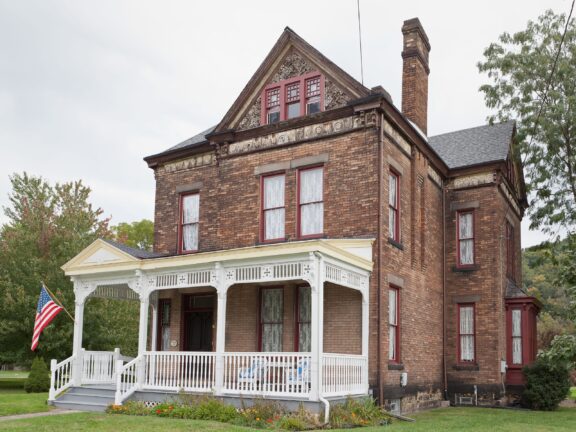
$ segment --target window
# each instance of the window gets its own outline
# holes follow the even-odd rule
[[[521,316],[522,312],[521,309],[512,309],[512,363],[515,365],[522,365],[522,321]]]
[[[199,193],[181,195],[180,218],[180,253],[197,251],[198,249],[199,208]]]
[[[265,352],[278,352],[282,351],[283,321],[283,288],[261,288],[260,326],[260,351]]]
[[[323,215],[324,211],[323,196],[323,167],[317,167],[298,171],[299,179],[298,184],[299,190],[298,196],[299,212],[298,223],[299,227],[298,231],[300,237],[318,236],[323,233]]]
[[[317,72],[312,72],[301,76],[292,78],[268,85],[264,90],[262,97],[262,107],[261,124],[271,124],[309,114],[313,114],[322,111],[324,108],[323,98],[324,88],[324,77]]]
[[[399,192],[400,180],[399,175],[391,171],[389,174],[389,238],[397,242],[401,241],[400,240],[399,219]]]
[[[264,241],[284,239],[285,235],[285,174],[267,176],[262,178],[262,237]]]
[[[475,362],[475,318],[474,316],[475,308],[473,304],[458,304],[459,326],[459,362]]]
[[[400,327],[399,326],[399,290],[394,287],[390,287],[389,292],[389,360],[393,362],[398,362],[400,357],[399,356]]]
[[[474,265],[475,260],[474,253],[474,211],[464,211],[458,213],[458,228],[457,232],[458,236],[458,266],[469,266]]]
[[[308,286],[301,286],[297,288],[297,306],[296,327],[297,341],[296,350],[299,352],[311,352],[311,288]]]
[[[512,280],[515,280],[515,238],[514,227],[510,222],[506,221],[506,259],[507,277]]]
[[[171,303],[170,299],[160,299],[158,302],[158,311],[159,315],[158,320],[158,329],[157,350],[162,351],[170,351],[170,330],[171,308]]]

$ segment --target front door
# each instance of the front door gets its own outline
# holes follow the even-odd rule
[[[214,296],[185,296],[184,303],[184,342],[183,347],[185,351],[197,351],[208,352],[212,351],[212,344],[213,310],[213,300]]]

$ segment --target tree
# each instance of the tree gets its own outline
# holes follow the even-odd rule
[[[517,143],[527,174],[527,189],[532,199],[532,206],[528,209],[532,229],[541,228],[544,232],[553,233],[563,229],[571,233],[576,227],[576,30],[573,19],[569,22],[562,46],[561,42],[567,17],[548,10],[535,22],[529,21],[526,29],[514,34],[505,33],[500,36],[498,43],[492,43],[484,52],[484,60],[478,63],[479,72],[486,73],[492,82],[481,87],[487,106],[496,110],[489,121],[517,119]],[[558,59],[554,75],[549,79],[558,52]]]
[[[33,360],[30,373],[24,384],[24,390],[28,393],[38,393],[47,392],[50,387],[50,377],[48,369],[46,364],[43,358],[38,357]]]
[[[0,363],[12,363],[29,364],[33,356],[39,354],[46,358],[65,358],[71,354],[73,323],[65,313],[60,313],[42,333],[36,354],[31,352],[30,347],[36,307],[42,280],[51,289],[69,311],[74,312],[74,299],[72,283],[59,268],[97,238],[109,235],[108,220],[102,217],[102,209],[94,209],[89,202],[90,189],[78,181],[51,185],[44,179],[23,173],[10,176],[12,191],[9,195],[10,206],[3,210],[9,221],[0,227],[0,347]],[[85,326],[86,337],[99,340],[107,333],[100,327],[102,320],[92,317],[93,326]],[[100,312],[88,310],[86,319]]]
[[[151,251],[153,246],[154,236],[154,226],[152,221],[143,218],[142,220],[129,223],[124,222],[112,227],[112,230],[114,234],[114,239],[129,246],[145,250]]]

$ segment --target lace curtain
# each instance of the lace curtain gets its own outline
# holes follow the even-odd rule
[[[460,359],[463,361],[474,361],[474,308],[471,306],[462,306],[460,309],[460,347]]]
[[[474,263],[474,251],[473,228],[473,213],[464,213],[459,215],[459,232],[460,264],[469,265]]]
[[[198,250],[198,233],[199,211],[199,197],[198,193],[193,195],[187,195],[183,197],[182,202],[182,249],[185,251]]]
[[[323,233],[323,168],[317,168],[301,171],[300,174],[300,206],[301,204],[300,232],[302,236],[317,234]]]
[[[397,202],[398,198],[397,193],[397,177],[391,173],[389,176],[389,238],[396,239],[397,213]]]
[[[285,237],[285,206],[285,175],[279,176],[264,177],[264,191],[263,204],[265,221],[264,225],[265,229],[264,235],[266,240],[275,239],[280,239]]]
[[[298,296],[299,309],[298,313],[299,323],[299,337],[298,342],[299,348],[299,352],[311,352],[311,288],[302,286],[297,289],[299,289]]]
[[[283,316],[283,290],[281,289],[266,289],[262,290],[262,303],[261,312],[262,334],[262,352],[278,352],[282,351],[282,342],[283,326],[282,322]]]
[[[390,289],[389,292],[389,360],[393,360],[396,359],[397,343],[396,337],[397,335],[396,329],[398,324],[397,319],[398,314],[397,313],[397,291],[394,289]]]
[[[512,364],[522,364],[522,345],[521,322],[521,310],[517,309],[513,309],[512,312]]]

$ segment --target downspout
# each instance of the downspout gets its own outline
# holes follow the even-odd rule
[[[377,370],[378,392],[378,401],[380,405],[384,406],[384,398],[382,378],[382,367],[381,360],[382,338],[381,300],[382,276],[382,192],[383,184],[382,180],[383,160],[383,132],[384,114],[380,115],[380,127],[378,131],[378,215],[377,240],[378,268],[377,291],[377,331],[378,335],[377,344]]]
[[[442,264],[442,294],[443,298],[442,319],[442,330],[443,328],[442,336],[443,340],[442,349],[443,379],[444,385],[444,400],[448,400],[447,379],[446,349],[446,296],[446,219],[446,187],[445,180],[442,187],[442,235],[443,239],[442,244],[442,253],[443,257]]]

